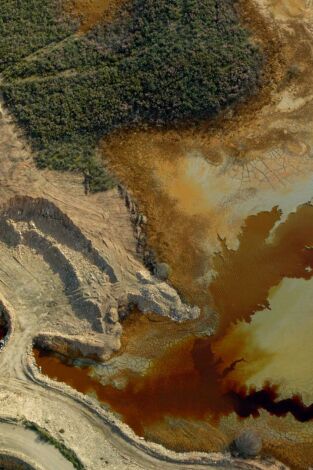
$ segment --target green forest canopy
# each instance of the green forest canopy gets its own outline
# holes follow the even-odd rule
[[[3,78],[2,91],[6,103],[28,135],[35,151],[38,166],[66,170],[89,170],[93,190],[100,190],[110,186],[112,181],[95,157],[95,149],[100,138],[117,127],[139,125],[146,123],[159,126],[174,125],[187,120],[206,119],[255,90],[260,80],[262,54],[250,39],[248,33],[240,24],[231,0],[133,0],[123,7],[113,23],[98,25],[85,35],[74,34],[79,24],[62,13],[60,0],[5,0],[1,7],[0,30],[0,69]]]

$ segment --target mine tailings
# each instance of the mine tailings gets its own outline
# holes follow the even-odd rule
[[[66,383],[82,393],[94,392],[100,402],[110,404],[113,410],[121,414],[125,422],[139,435],[143,436],[145,427],[162,420],[166,416],[172,416],[181,418],[208,419],[212,422],[217,424],[220,418],[234,412],[241,418],[252,416],[257,417],[261,408],[276,416],[284,416],[289,412],[298,420],[302,422],[307,421],[313,418],[313,405],[305,406],[297,395],[287,399],[279,400],[278,387],[266,383],[261,391],[245,387],[225,386],[223,380],[227,374],[227,370],[223,375],[218,372],[218,365],[212,353],[211,343],[210,339],[192,339],[171,349],[165,357],[154,363],[149,372],[143,376],[129,376],[127,386],[123,389],[118,389],[110,385],[103,385],[96,379],[90,377],[91,367],[73,367],[68,359],[36,348],[34,352],[36,361],[41,368],[42,373],[56,380]]]
[[[241,420],[250,416],[257,417],[262,409],[275,416],[284,416],[289,412],[297,421],[304,422],[313,419],[313,404],[306,405],[297,394],[281,400],[278,385],[267,381],[261,388],[246,385],[247,375],[241,370],[246,362],[246,351],[258,358],[257,366],[274,360],[271,354],[252,345],[249,352],[249,336],[235,330],[239,322],[247,326],[255,313],[261,311],[263,315],[271,315],[268,299],[270,289],[276,286],[285,278],[310,280],[313,275],[313,206],[304,204],[281,223],[281,212],[277,207],[247,218],[239,238],[239,247],[235,250],[228,249],[226,240],[221,240],[221,251],[214,256],[212,263],[216,275],[209,288],[216,308],[220,315],[219,325],[213,337],[191,337],[177,343],[153,361],[145,374],[123,371],[123,377],[127,379],[125,388],[118,389],[111,385],[104,385],[91,376],[91,367],[73,367],[70,359],[34,348],[35,360],[44,374],[59,381],[64,382],[83,393],[95,392],[99,401],[110,405],[138,435],[144,435],[146,426],[163,421],[165,417],[174,417],[209,421],[213,425],[218,424],[221,418],[235,412]]]

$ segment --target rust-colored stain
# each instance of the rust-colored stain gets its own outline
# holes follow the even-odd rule
[[[165,357],[159,359],[145,376],[135,375],[130,376],[127,385],[124,389],[117,389],[110,385],[103,385],[89,375],[91,369],[74,367],[54,356],[35,349],[34,352],[37,364],[41,367],[43,373],[57,380],[65,382],[82,393],[95,392],[100,402],[109,403],[114,410],[121,414],[125,422],[139,435],[143,435],[145,427],[155,422],[163,420],[165,416],[184,417],[202,420],[208,418],[217,423],[220,417],[235,411],[239,417],[258,416],[259,410],[263,409],[276,416],[283,416],[290,412],[298,421],[306,421],[313,418],[313,405],[305,406],[302,402],[300,397],[296,396],[279,401],[277,387],[265,383],[263,390],[258,391],[251,388],[242,387],[238,389],[224,389],[224,378],[227,371],[221,374],[217,371],[217,362],[212,353],[210,339],[192,339],[169,350]]]
[[[73,15],[77,16],[81,18],[81,23],[80,32],[85,33],[93,27],[102,21],[112,20],[117,12],[119,8],[125,0],[68,0],[66,5],[66,9]]]
[[[122,390],[110,385],[103,385],[90,375],[91,369],[71,367],[69,361],[35,349],[35,357],[44,374],[63,382],[84,393],[95,392],[101,402],[109,404],[138,435],[143,435],[157,423],[162,423],[167,417],[208,422],[216,427],[222,418],[235,412],[240,419],[259,416],[261,409],[277,417],[292,415],[299,423],[313,419],[313,404],[305,403],[297,394],[281,399],[279,387],[273,382],[265,383],[261,389],[245,385],[245,377],[240,376],[240,363],[245,360],[244,355],[249,348],[249,359],[256,358],[251,362],[252,374],[274,359],[273,354],[260,348],[250,340],[246,330],[237,329],[235,335],[233,326],[240,320],[248,323],[254,313],[267,307],[269,290],[286,277],[309,279],[313,276],[313,207],[307,203],[289,215],[285,221],[280,221],[282,212],[277,208],[247,218],[240,234],[238,250],[230,250],[225,239],[221,253],[216,254],[213,261],[215,274],[210,289],[220,320],[216,334],[211,337],[198,337],[192,333],[164,351],[153,357],[151,365],[145,374],[122,372],[127,379],[127,385]],[[137,342],[141,340],[137,331]],[[278,455],[272,448],[271,453]],[[292,452],[289,456],[292,462]]]

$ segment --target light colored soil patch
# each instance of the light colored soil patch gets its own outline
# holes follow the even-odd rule
[[[53,470],[57,469],[72,470],[74,469],[73,465],[53,446],[40,440],[37,434],[33,431],[25,429],[21,426],[13,425],[5,423],[0,423],[0,449],[11,450],[14,456],[15,453],[25,455],[26,459],[26,462],[35,462],[38,469]]]
[[[77,16],[81,19],[81,23],[80,32],[84,33],[100,22],[105,20],[107,21],[113,19],[117,11],[126,0],[67,0],[66,8],[72,15]]]

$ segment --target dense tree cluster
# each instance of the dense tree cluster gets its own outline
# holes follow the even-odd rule
[[[7,103],[32,140],[39,165],[60,169],[85,169],[92,177],[92,189],[102,189],[110,184],[110,180],[103,169],[96,163],[95,148],[100,137],[120,126],[132,126],[147,123],[160,126],[176,124],[188,120],[197,120],[211,117],[227,106],[254,91],[259,82],[262,59],[260,51],[252,43],[246,31],[240,25],[231,0],[131,0],[121,11],[113,23],[98,25],[85,36],[73,35],[73,22],[67,19],[60,20],[57,16],[58,4],[56,0],[40,0],[40,13],[27,16],[30,7],[34,12],[36,0],[6,0],[8,24],[1,18],[0,28],[2,59],[1,65],[4,79],[3,94]],[[15,55],[12,46],[16,31],[11,24],[16,14],[21,21],[16,23],[19,43],[24,39],[23,47]],[[3,26],[7,35],[3,38],[1,32]],[[47,15],[44,26],[41,19]],[[28,57],[35,49],[39,50]]]

